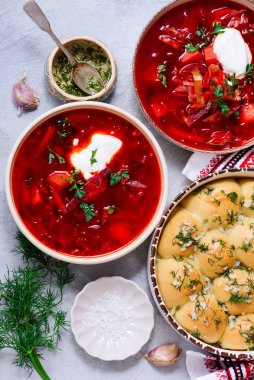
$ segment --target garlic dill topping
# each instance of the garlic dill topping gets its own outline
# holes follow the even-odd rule
[[[103,81],[103,84],[99,82],[95,77],[91,78],[88,83],[89,91],[95,94],[101,91],[111,78],[111,65],[109,59],[103,50],[103,49],[98,46],[86,43],[77,42],[67,47],[75,58],[77,62],[86,62],[90,64],[96,68],[101,76]],[[87,96],[88,94],[80,89],[74,82],[71,75],[72,68],[66,57],[63,53],[59,53],[55,60],[53,64],[53,75],[55,80],[57,84],[61,89],[69,94],[81,97]]]
[[[219,343],[223,348],[247,349],[254,348],[254,211],[245,200],[254,201],[254,180],[244,180],[225,179],[211,182],[208,186],[202,186],[186,196],[173,212],[162,232],[158,245],[157,277],[160,292],[167,308],[174,311],[174,317],[178,323],[195,337],[209,343]],[[233,339],[231,335],[233,330],[236,335]]]

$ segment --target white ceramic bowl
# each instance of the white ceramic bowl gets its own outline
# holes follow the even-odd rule
[[[168,192],[168,176],[166,162],[160,147],[156,140],[146,126],[139,121],[138,119],[127,112],[115,106],[97,102],[76,102],[57,107],[45,113],[30,124],[21,134],[12,148],[7,165],[6,171],[5,186],[7,200],[10,211],[20,231],[38,248],[45,253],[57,259],[76,264],[96,264],[111,261],[120,257],[132,251],[140,245],[153,231],[160,219],[166,205]],[[152,219],[143,232],[132,241],[119,249],[105,255],[86,257],[77,257],[61,253],[48,247],[35,238],[27,228],[20,217],[15,206],[12,194],[11,183],[11,176],[13,164],[15,157],[20,145],[30,132],[36,128],[40,124],[52,117],[74,109],[89,109],[104,110],[119,116],[128,121],[138,129],[147,139],[153,148],[159,163],[162,181],[161,188],[161,196],[155,213]]]
[[[120,277],[104,277],[86,285],[83,289],[76,297],[71,312],[71,327],[77,343],[90,355],[106,361],[119,360],[123,360],[139,352],[142,347],[148,340],[154,325],[154,315],[153,308],[145,292],[133,282]]]
[[[177,205],[188,195],[194,190],[200,186],[211,182],[215,180],[226,178],[254,178],[254,169],[232,169],[230,170],[226,170],[211,174],[199,180],[192,183],[187,187],[173,200],[168,209],[162,217],[160,222],[155,230],[151,243],[148,256],[148,277],[151,291],[157,306],[166,321],[183,337],[196,346],[208,352],[225,357],[230,357],[234,359],[240,358],[253,361],[254,357],[253,351],[241,351],[225,349],[216,344],[209,344],[195,337],[188,332],[179,324],[166,306],[160,293],[160,292],[157,280],[156,270],[157,248],[163,230]]]

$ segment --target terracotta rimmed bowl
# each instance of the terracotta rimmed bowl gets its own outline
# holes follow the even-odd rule
[[[150,287],[155,303],[162,315],[171,327],[173,327],[180,335],[198,348],[213,354],[225,357],[230,357],[233,359],[239,358],[244,359],[254,359],[254,355],[253,351],[231,350],[223,348],[216,344],[209,344],[195,337],[188,332],[179,324],[166,306],[161,295],[157,280],[156,271],[157,248],[163,230],[171,216],[173,211],[182,200],[194,190],[202,185],[205,185],[216,180],[231,178],[250,178],[254,179],[254,169],[233,169],[229,170],[225,170],[215,173],[213,173],[199,180],[192,183],[188,186],[173,200],[168,209],[164,214],[154,232],[149,250],[148,259],[148,278]]]
[[[77,44],[85,48],[92,48],[96,54],[99,54],[105,57],[109,67],[111,68],[111,76],[109,80],[103,89],[95,94],[94,95],[80,96],[73,95],[63,90],[56,82],[53,72],[54,65],[57,58],[61,52],[58,47],[54,48],[50,54],[46,62],[45,69],[45,73],[46,79],[50,93],[55,96],[64,103],[68,102],[79,101],[89,101],[94,100],[100,101],[104,100],[111,94],[114,89],[116,83],[117,75],[117,68],[115,60],[112,53],[106,45],[100,41],[94,38],[86,36],[76,36],[69,38],[62,41],[63,45],[68,48],[76,46]],[[89,63],[94,64],[92,61]]]
[[[160,219],[166,206],[168,191],[168,175],[166,162],[159,144],[145,125],[141,123],[138,119],[127,112],[117,107],[103,103],[97,102],[79,102],[63,105],[55,108],[45,113],[30,124],[24,130],[20,135],[12,148],[7,165],[5,181],[5,188],[8,205],[15,222],[22,233],[29,239],[32,244],[45,253],[57,259],[76,264],[98,264],[114,260],[123,256],[137,248],[153,231]],[[160,199],[156,210],[151,221],[145,228],[142,233],[133,240],[117,250],[100,256],[82,257],[77,257],[59,252],[46,246],[35,237],[31,233],[25,225],[20,216],[17,210],[13,199],[11,182],[12,170],[16,155],[20,146],[24,140],[38,125],[55,116],[73,110],[82,110],[80,109],[98,110],[102,110],[118,116],[129,122],[135,127],[144,135],[151,145],[157,158],[159,164],[161,175],[161,188]]]
[[[138,40],[133,59],[133,81],[137,100],[141,109],[145,116],[154,128],[158,130],[166,139],[180,147],[190,151],[194,151],[214,153],[218,154],[221,153],[226,153],[235,152],[252,145],[254,140],[254,133],[252,138],[248,140],[245,144],[241,146],[228,149],[219,149],[215,150],[211,149],[200,149],[198,146],[198,142],[196,147],[190,146],[185,142],[178,141],[168,134],[162,130],[156,122],[156,117],[151,117],[148,111],[145,107],[139,94],[139,90],[136,79],[136,63],[140,48],[144,39],[148,33],[155,23],[171,10],[182,4],[193,2],[196,0],[172,0],[169,4],[160,9],[146,25],[141,34]],[[254,5],[253,1],[249,0],[230,0],[234,3],[239,4],[250,9],[254,12]]]

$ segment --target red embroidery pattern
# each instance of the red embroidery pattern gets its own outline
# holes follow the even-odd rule
[[[250,168],[254,166],[254,154],[253,152],[247,156],[245,160],[244,160],[240,166],[242,168]]]
[[[206,367],[210,373],[215,372],[217,369],[218,371],[218,366],[216,362],[216,358],[211,356],[206,356],[204,359],[204,363]]]
[[[219,163],[223,156],[221,155],[215,155],[210,161],[206,167],[201,170],[197,178],[197,180],[202,178],[210,173],[217,164]]]
[[[217,371],[215,374],[216,378],[219,380],[229,380],[228,376],[225,370],[219,370],[221,371]]]

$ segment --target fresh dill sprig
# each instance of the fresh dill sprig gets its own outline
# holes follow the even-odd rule
[[[61,339],[60,333],[62,329],[66,327],[66,312],[58,309],[59,300],[59,296],[50,286],[42,271],[30,266],[23,268],[19,268],[7,273],[4,281],[0,282],[0,350],[6,348],[10,348],[16,351],[16,357],[14,363],[18,366],[28,369],[31,374],[34,368],[43,380],[50,380],[39,359],[42,357],[42,350],[46,348],[52,351],[56,351],[58,343]]]
[[[68,284],[74,280],[74,275],[70,272],[68,263],[56,260],[53,258],[45,254],[37,248],[19,231],[16,235],[17,244],[12,251],[16,254],[20,254],[23,256],[23,260],[29,265],[33,267],[37,270],[43,271],[44,276],[50,275],[56,277],[56,284],[60,290],[61,298],[62,300],[62,293],[64,286]]]

